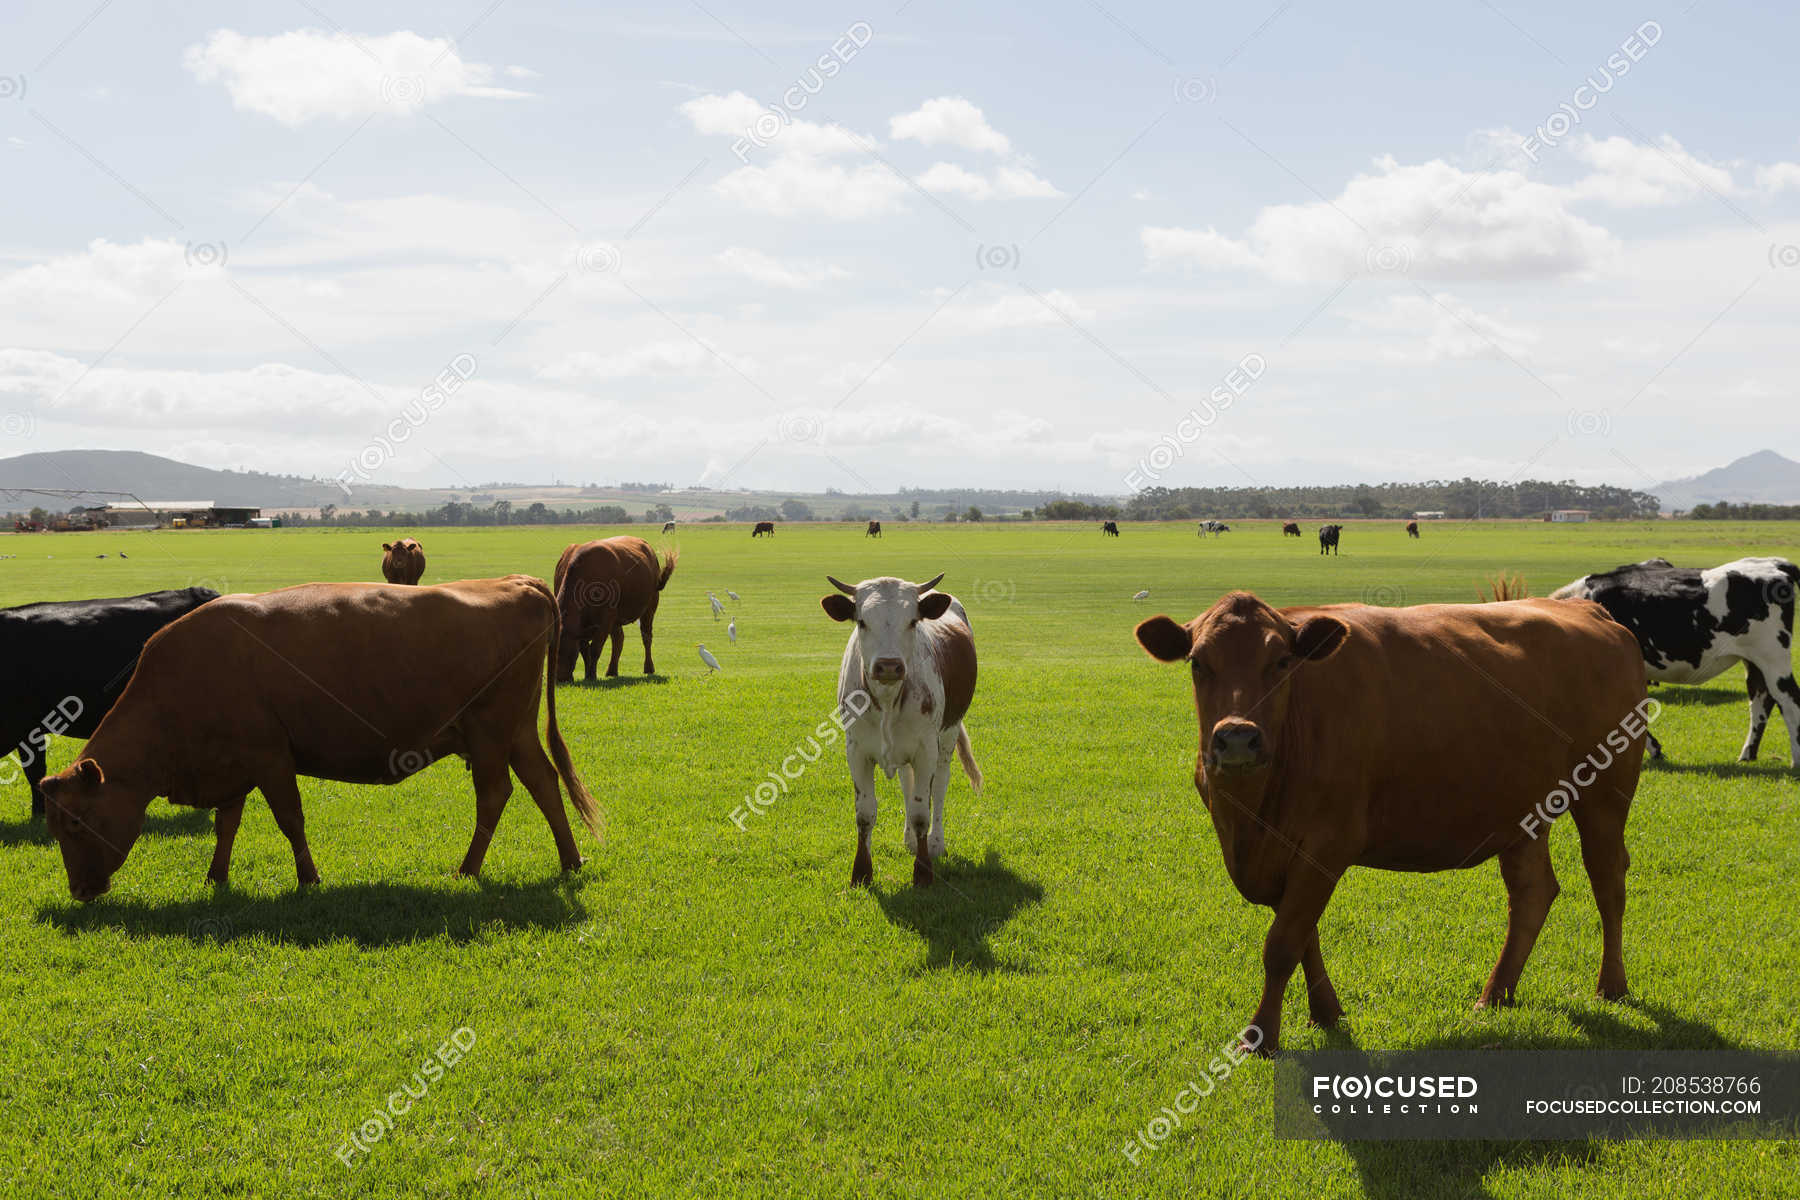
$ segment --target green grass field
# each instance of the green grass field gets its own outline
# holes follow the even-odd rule
[[[1133,643],[1133,623],[1158,611],[1186,620],[1234,586],[1283,603],[1469,601],[1494,570],[1520,571],[1540,595],[1583,572],[1654,555],[1703,566],[1752,553],[1800,557],[1796,525],[1431,525],[1410,544],[1396,522],[1349,525],[1338,559],[1250,521],[1202,542],[1189,525],[1134,526],[1103,542],[1094,525],[890,526],[882,542],[844,525],[783,526],[776,539],[752,541],[743,526],[683,527],[680,562],[657,619],[658,677],[644,682],[635,628],[616,685],[564,687],[558,707],[577,765],[610,817],[603,846],[577,828],[588,865],[562,879],[545,822],[519,787],[477,883],[453,877],[475,819],[467,773],[448,761],[390,789],[301,781],[321,889],[297,892],[291,853],[259,798],[246,813],[227,893],[206,887],[211,817],[157,803],[110,896],[78,907],[20,780],[0,789],[0,1184],[5,1196],[658,1195],[1512,1197],[1794,1196],[1800,1189],[1795,1142],[1327,1144],[1272,1138],[1269,1063],[1250,1060],[1136,1166],[1121,1151],[1231,1039],[1255,1007],[1267,914],[1236,895],[1190,778],[1197,736],[1185,672],[1150,661]],[[1734,763],[1747,719],[1739,670],[1704,688],[1659,690],[1669,766],[1646,768],[1629,827],[1628,1004],[1594,999],[1599,927],[1572,829],[1559,822],[1552,843],[1563,888],[1510,1011],[1471,1011],[1504,936],[1505,898],[1495,866],[1430,876],[1352,871],[1324,916],[1320,933],[1351,1032],[1329,1036],[1306,1026],[1298,972],[1288,994],[1285,1048],[1800,1048],[1795,882],[1800,870],[1800,796],[1775,719],[1756,765]],[[978,799],[956,775],[946,804],[949,856],[934,890],[912,889],[895,786],[884,781],[872,892],[847,887],[855,838],[847,770],[835,747],[742,831],[729,816],[831,710],[844,632],[818,609],[825,577],[937,574],[968,606],[983,657],[969,729],[989,786]],[[311,580],[379,579],[381,531],[288,531],[4,537],[0,603],[122,594],[195,583],[244,592]],[[564,529],[422,530],[431,581],[519,572],[549,576],[563,544],[613,531]],[[346,1168],[345,1140],[459,1028],[468,1051]],[[739,591],[736,646],[707,610],[706,588]],[[1470,770],[1506,747],[1469,747]],[[707,677],[698,640],[725,666]]]

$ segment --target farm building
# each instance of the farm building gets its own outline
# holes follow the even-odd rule
[[[123,527],[144,526],[194,528],[244,527],[261,515],[260,507],[224,506],[212,501],[179,500],[175,501],[146,501],[142,503],[113,503],[98,511],[110,525]]]
[[[1446,518],[1446,512],[1441,510],[1433,510],[1431,511],[1417,511],[1412,514],[1413,519],[1420,520],[1440,520]]]
[[[1590,517],[1590,510],[1564,509],[1566,510],[1553,510],[1546,515],[1545,520],[1554,523],[1586,523]]]

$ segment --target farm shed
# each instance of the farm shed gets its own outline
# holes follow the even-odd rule
[[[102,511],[107,521],[115,526],[173,526],[177,520],[186,528],[247,526],[251,520],[261,516],[261,508],[221,505],[213,501],[195,500],[175,500],[108,504]]]
[[[1566,510],[1553,510],[1547,514],[1545,520],[1554,523],[1586,523],[1590,517],[1590,510],[1564,509]]]

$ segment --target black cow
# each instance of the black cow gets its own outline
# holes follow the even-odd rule
[[[15,747],[31,792],[31,816],[42,817],[45,806],[40,784],[46,773],[46,742],[50,732],[81,738],[91,736],[130,678],[146,640],[165,626],[219,595],[203,586],[127,597],[33,604],[0,610],[0,662],[6,663],[7,681],[0,698],[0,747]]]
[[[773,537],[775,530],[775,526],[773,522],[767,521],[760,521],[755,523],[752,534],[753,538],[766,535]]]
[[[1674,567],[1667,559],[1655,558],[1579,579],[1553,592],[1555,599],[1578,598],[1596,601],[1638,638],[1651,682],[1694,685],[1716,677],[1737,661],[1744,662],[1751,720],[1738,762],[1754,761],[1771,710],[1779,706],[1790,736],[1790,764],[1800,769],[1800,692],[1790,663],[1796,586],[1800,586],[1800,566],[1781,558],[1744,558],[1710,569]],[[1653,736],[1648,746],[1651,757],[1661,757],[1661,746]]]
[[[1320,527],[1319,534],[1320,551],[1322,555],[1328,553],[1337,554],[1342,528],[1340,524],[1328,524]]]
[[[869,520],[867,526],[865,537],[879,537],[883,536],[881,522],[877,520]]]
[[[1418,523],[1415,519],[1406,524],[1406,532],[1410,538],[1415,539],[1420,538]]]
[[[1293,522],[1283,523],[1282,530],[1283,536],[1292,536],[1297,538],[1302,536],[1301,530],[1298,524]]]
[[[1119,531],[1116,521],[1108,520],[1103,522],[1101,531],[1103,536],[1108,535],[1116,537],[1119,536]]]

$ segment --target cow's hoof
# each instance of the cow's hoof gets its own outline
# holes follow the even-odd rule
[[[221,888],[228,886],[228,876],[221,874],[217,874],[209,871],[205,878],[205,882],[210,885]]]
[[[1277,1044],[1265,1042],[1252,1046],[1249,1042],[1241,1040],[1238,1044],[1237,1049],[1239,1057],[1254,1057],[1266,1059],[1272,1059],[1277,1055],[1279,1048]]]
[[[572,860],[564,860],[561,864],[561,871],[566,874],[579,871],[585,863],[585,858],[581,856],[577,856]]]
[[[1625,1000],[1629,994],[1628,988],[1622,981],[1614,986],[1602,981],[1597,988],[1596,993],[1599,998],[1611,1002],[1617,1002]]]
[[[303,889],[317,888],[323,880],[315,873],[309,878],[302,878],[298,880],[298,886]]]
[[[934,881],[934,874],[929,859],[915,859],[913,874],[913,885],[919,887],[930,887]]]
[[[851,879],[851,887],[866,886],[871,886],[873,882],[872,861],[866,849],[858,852],[853,864]]]
[[[1341,1008],[1333,1012],[1315,1012],[1309,1013],[1309,1024],[1314,1027],[1329,1031],[1336,1031],[1344,1028],[1345,1013]]]

